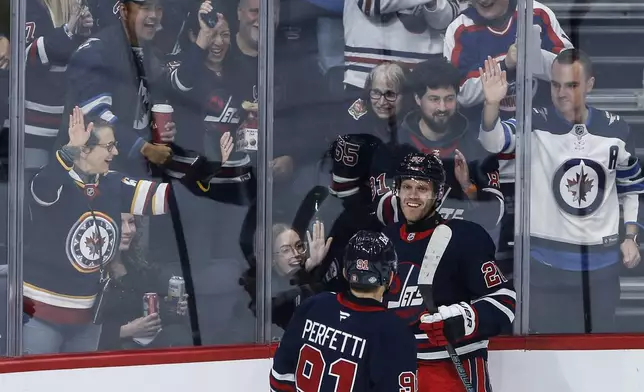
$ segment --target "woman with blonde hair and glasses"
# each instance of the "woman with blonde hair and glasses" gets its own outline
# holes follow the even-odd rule
[[[271,278],[272,304],[272,322],[276,326],[275,330],[281,332],[286,327],[296,307],[306,298],[324,289],[324,285],[316,269],[326,257],[331,246],[333,238],[326,238],[324,225],[321,221],[317,221],[313,224],[312,233],[307,230],[306,241],[303,241],[299,233],[290,225],[283,223],[277,223],[272,226],[273,253],[271,260],[273,272]],[[256,270],[254,265],[245,275],[241,282],[253,300],[250,306],[254,311],[256,292]]]

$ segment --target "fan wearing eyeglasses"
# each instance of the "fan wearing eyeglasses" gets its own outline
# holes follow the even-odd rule
[[[29,354],[96,351],[98,345],[102,322],[103,287],[108,287],[109,277],[106,266],[117,256],[122,235],[122,213],[137,215],[160,215],[168,212],[168,198],[172,189],[170,184],[129,178],[110,170],[110,163],[119,153],[112,125],[99,119],[86,125],[81,109],[77,105],[69,117],[68,143],[55,153],[55,158],[41,169],[31,180],[29,185],[30,201],[30,213],[25,223],[24,290],[25,311],[24,342],[25,352]]]

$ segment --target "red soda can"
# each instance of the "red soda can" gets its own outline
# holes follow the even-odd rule
[[[154,313],[158,313],[159,309],[159,301],[157,293],[145,293],[143,297],[143,313],[144,317]]]
[[[172,106],[168,104],[154,104],[151,110],[152,112],[152,144],[168,144],[161,139],[161,133],[165,128],[168,123],[172,122],[172,118],[173,110]]]

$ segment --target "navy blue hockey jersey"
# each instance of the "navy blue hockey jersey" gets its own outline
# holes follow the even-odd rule
[[[26,148],[35,148],[50,151],[55,142],[62,119],[64,109],[65,85],[65,72],[71,56],[85,38],[81,36],[69,37],[62,27],[55,27],[47,7],[40,1],[28,1],[26,19],[26,61],[25,144]],[[26,162],[28,168],[40,168],[47,160],[33,158],[31,151],[27,149]]]
[[[150,215],[165,214],[168,209],[167,205],[169,184],[128,178],[114,171],[97,177],[94,183],[83,182],[81,178],[72,168],[67,166],[57,153],[55,159],[33,178],[31,185],[31,221],[27,222],[24,276],[24,296],[36,301],[61,308],[84,309],[92,308],[97,292],[101,266],[110,262],[118,252],[121,228],[121,213],[131,213],[137,215]]]
[[[433,283],[433,295],[436,306],[446,306],[463,302],[470,303],[475,312],[476,331],[471,338],[457,342],[454,346],[458,354],[464,358],[481,357],[487,359],[488,338],[510,331],[514,316],[516,293],[495,262],[495,249],[493,241],[481,226],[465,220],[451,220],[444,223],[452,229],[451,240],[437,268]],[[444,221],[438,217],[433,217],[412,225],[405,223],[392,224],[385,228],[384,233],[393,241],[399,260],[399,269],[391,288],[385,295],[384,303],[404,320],[415,333],[418,346],[418,360],[425,361],[443,360],[448,358],[448,354],[443,347],[436,347],[430,343],[425,333],[419,328],[421,316],[427,311],[418,287],[418,275],[427,246],[435,227]]]
[[[348,293],[322,293],[308,299],[298,308],[285,333],[275,354],[270,377],[271,391],[278,392],[303,391],[308,392],[367,392],[416,391],[416,350],[414,336],[394,314],[387,312],[383,304],[375,300],[358,298]]]

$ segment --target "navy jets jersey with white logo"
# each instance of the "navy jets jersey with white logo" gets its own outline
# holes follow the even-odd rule
[[[83,182],[78,174],[71,168],[67,166],[57,153],[56,159],[35,176],[31,183],[31,220],[26,238],[24,277],[24,295],[36,301],[61,308],[86,309],[92,308],[97,291],[101,264],[109,263],[117,254],[120,241],[121,213],[131,213],[137,215],[166,214],[169,184],[129,179],[116,172],[112,172],[99,176],[94,183]]]
[[[326,392],[367,392],[416,391],[416,348],[413,334],[394,314],[387,311],[383,304],[375,300],[358,298],[349,293],[336,294],[327,292],[311,297],[298,307],[276,351],[270,376],[271,391],[278,392],[307,391]]]
[[[384,303],[402,319],[415,334],[418,348],[418,361],[435,361],[450,358],[443,347],[436,347],[430,343],[425,333],[419,328],[421,315],[427,312],[418,285],[418,274],[431,236],[436,226],[443,222],[452,229],[452,237],[438,265],[433,282],[433,295],[436,306],[447,306],[464,302],[470,304],[475,311],[476,331],[472,337],[458,342],[454,346],[458,354],[463,358],[487,358],[488,338],[510,331],[514,316],[516,296],[512,285],[497,266],[495,260],[495,249],[493,241],[483,228],[475,223],[463,220],[451,220],[446,222],[437,216],[412,225],[405,223],[397,223],[387,226],[383,232],[393,241],[399,260],[398,272],[390,289],[385,295]]]
[[[532,112],[531,206],[530,232],[532,239],[532,257],[542,262],[567,270],[598,269],[618,262],[618,240],[621,203],[624,211],[624,222],[638,223],[639,207],[638,194],[644,193],[644,182],[639,161],[629,150],[629,127],[618,115],[589,107],[587,124],[573,124],[561,117],[554,107],[533,108]],[[493,152],[511,152],[515,144],[516,119],[498,122],[490,132],[480,131],[479,139],[487,150]]]

